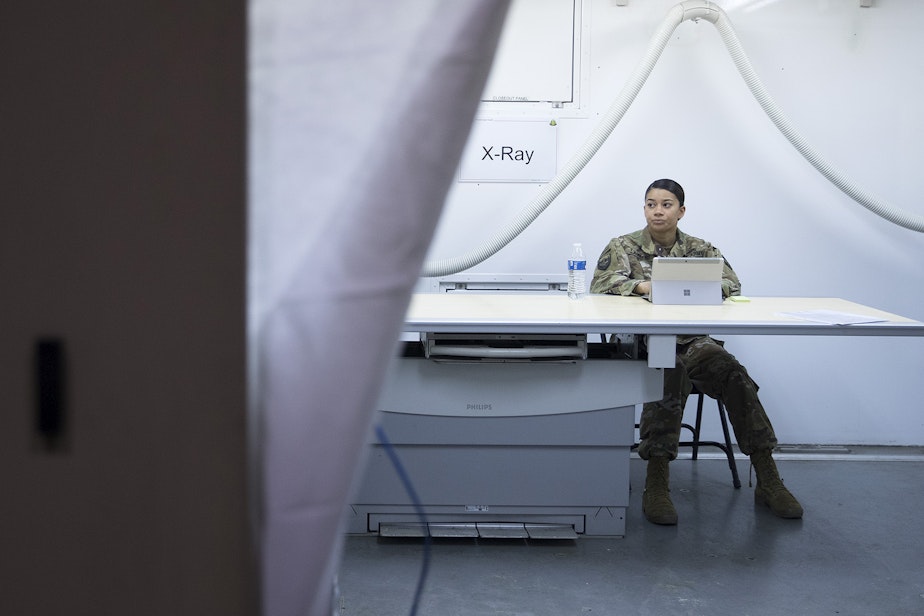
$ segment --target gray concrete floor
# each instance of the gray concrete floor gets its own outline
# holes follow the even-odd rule
[[[631,460],[632,491],[625,538],[581,538],[569,541],[434,540],[428,578],[418,614],[425,615],[543,616],[632,614],[637,615],[924,615],[924,532],[921,528],[924,505],[924,456],[919,448],[853,448],[847,455],[783,454],[776,457],[785,482],[807,510],[803,521],[781,520],[753,502],[753,488],[748,486],[748,460],[738,459],[743,488],[734,490],[726,462],[711,455],[696,461],[681,458],[671,464],[672,496],[681,520],[677,527],[659,527],[644,521],[639,496],[644,482],[644,461]],[[346,542],[339,579],[341,615],[408,615],[421,566],[423,540],[400,540],[351,535]]]

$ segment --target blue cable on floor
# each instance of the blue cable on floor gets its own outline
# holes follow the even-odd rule
[[[375,429],[378,440],[383,447],[403,484],[411,500],[417,514],[425,530],[423,559],[420,574],[411,609],[410,616],[416,616],[428,573],[431,553],[431,538],[429,533],[427,517],[410,478],[381,425],[377,424]]]

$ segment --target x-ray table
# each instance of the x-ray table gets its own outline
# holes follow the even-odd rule
[[[747,302],[727,302],[717,306],[654,306],[641,298],[593,295],[575,302],[563,294],[476,294],[430,293],[413,295],[404,330],[438,337],[483,339],[564,337],[594,334],[647,335],[649,351],[647,360],[608,355],[548,361],[487,358],[449,359],[438,354],[407,353],[395,361],[380,400],[381,423],[415,485],[430,526],[423,527],[397,474],[379,444],[371,444],[366,470],[347,516],[349,533],[380,532],[461,536],[541,536],[565,529],[575,534],[623,536],[629,496],[629,459],[634,437],[635,404],[661,398],[662,368],[674,364],[677,334],[748,335],[831,335],[924,336],[924,324],[848,301],[830,298],[753,298]],[[876,320],[843,326],[808,319],[820,315],[860,315]]]

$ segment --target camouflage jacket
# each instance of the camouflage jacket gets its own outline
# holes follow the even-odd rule
[[[741,285],[731,266],[718,249],[708,242],[684,233],[678,229],[676,242],[668,253],[658,255],[656,246],[647,228],[612,239],[600,255],[591,284],[591,293],[604,293],[620,295],[632,295],[635,288],[641,281],[650,280],[652,261],[655,256],[684,257],[722,257],[725,261],[722,285],[723,298],[740,294]]]

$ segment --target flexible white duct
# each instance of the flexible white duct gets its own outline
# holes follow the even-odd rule
[[[914,231],[924,232],[924,217],[902,211],[863,189],[828,162],[798,133],[764,88],[749,61],[725,12],[713,2],[698,0],[688,0],[672,7],[651,39],[644,56],[600,122],[578,151],[562,169],[520,212],[514,220],[488,240],[465,255],[449,259],[426,261],[421,273],[422,277],[439,277],[461,272],[480,263],[499,251],[530,225],[572,181],[597,152],[622,118],[647,80],[676,28],[684,21],[704,19],[715,25],[739,72],[754,96],[771,120],[796,149],[824,176],[847,195],[874,213],[889,221]]]

